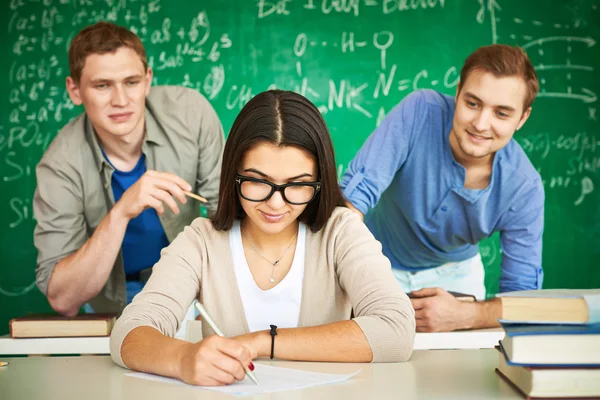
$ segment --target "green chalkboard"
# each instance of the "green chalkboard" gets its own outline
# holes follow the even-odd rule
[[[331,129],[340,176],[360,146],[385,115],[398,102],[416,88],[432,88],[448,94],[454,94],[460,69],[466,56],[477,47],[493,43],[515,44],[527,49],[541,79],[541,93],[534,104],[532,116],[516,137],[544,178],[547,199],[544,244],[545,287],[600,287],[600,136],[596,113],[600,63],[600,2],[591,0],[535,1],[505,0],[216,0],[6,0],[0,7],[0,25],[4,31],[0,52],[8,58],[0,64],[1,117],[0,122],[0,334],[7,332],[7,319],[27,312],[49,310],[47,303],[34,285],[36,253],[33,243],[32,197],[36,185],[34,167],[59,128],[82,110],[72,106],[63,86],[68,73],[67,50],[71,38],[83,27],[99,20],[111,20],[137,32],[146,45],[156,84],[177,84],[196,88],[213,103],[227,132],[240,109],[254,94],[273,87],[294,90],[304,94],[318,106]],[[497,237],[480,244],[486,267],[486,283],[490,294],[496,293],[501,255]]]

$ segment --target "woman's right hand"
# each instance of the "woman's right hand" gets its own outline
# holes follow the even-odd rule
[[[179,365],[180,369],[179,374],[180,379],[186,383],[195,385],[206,386],[220,386],[230,384],[244,379],[245,375],[244,366],[253,371],[254,367],[252,361],[256,354],[251,354],[251,350],[240,343],[236,340],[213,335],[196,343],[183,347]]]

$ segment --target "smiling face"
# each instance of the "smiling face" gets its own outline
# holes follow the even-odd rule
[[[126,140],[131,136],[137,137],[144,129],[145,100],[150,91],[152,76],[152,71],[149,67],[146,71],[138,54],[130,48],[122,47],[113,53],[99,54],[91,54],[86,58],[78,86],[71,77],[67,78],[67,89],[74,104],[78,105],[83,104],[87,115],[99,136],[106,138],[110,136]]]
[[[267,180],[276,184],[282,184],[292,182],[313,182],[317,180],[317,167],[315,162],[306,152],[295,147],[287,146],[277,146],[270,143],[263,142],[250,149],[245,153],[237,173],[243,176]],[[247,217],[246,226],[247,230],[257,229],[266,234],[276,235],[288,229],[296,229],[295,223],[305,209],[307,205],[293,205],[286,202],[280,192],[275,192],[269,199],[259,202],[250,201],[239,196],[240,203]]]
[[[487,162],[491,163],[494,153],[506,146],[515,133],[525,122],[529,116],[531,108],[523,111],[523,106],[527,90],[525,82],[518,76],[497,77],[487,71],[473,70],[465,81],[457,88],[456,105],[452,130],[450,134],[450,144],[454,155],[457,161],[462,163]]]

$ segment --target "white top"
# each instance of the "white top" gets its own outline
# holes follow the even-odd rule
[[[283,280],[270,290],[263,290],[258,287],[250,271],[244,252],[239,221],[235,221],[230,233],[230,241],[232,252],[232,256],[238,287],[243,304],[246,318],[250,332],[269,330],[269,325],[273,324],[280,328],[294,328],[298,326],[299,315],[301,302],[305,259],[306,225],[300,222],[298,236],[292,266]],[[265,261],[264,268],[271,268]]]

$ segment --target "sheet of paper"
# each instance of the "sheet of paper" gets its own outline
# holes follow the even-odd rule
[[[345,381],[357,374],[360,370],[350,374],[337,374],[321,373],[271,366],[255,363],[255,368],[254,373],[259,383],[258,387],[247,377],[242,381],[226,386],[215,387],[207,386],[199,386],[198,388],[217,391],[235,395],[253,395],[300,389],[320,385],[337,383]],[[163,377],[151,374],[132,372],[124,375],[133,377],[180,385],[190,386],[176,379]]]

